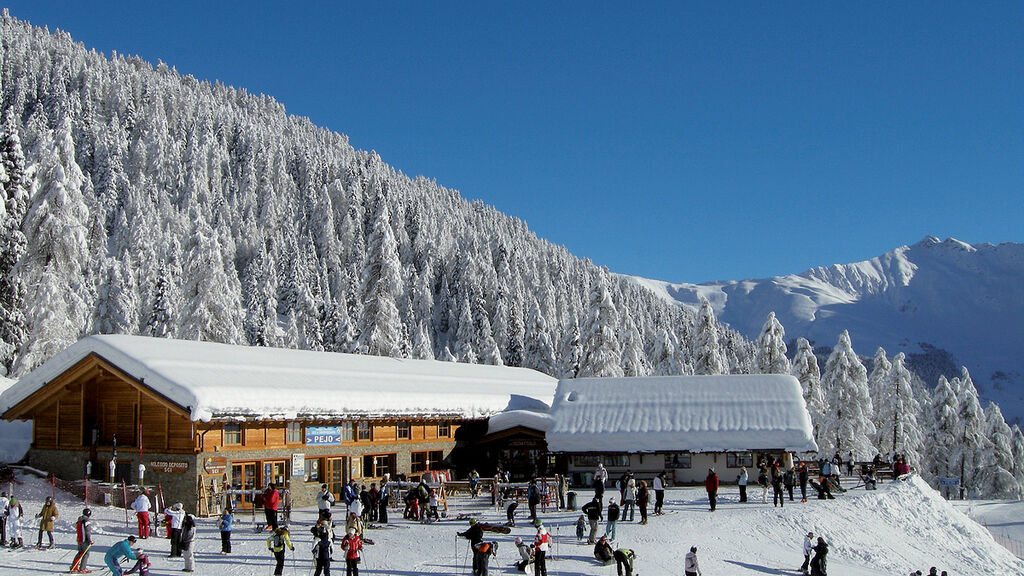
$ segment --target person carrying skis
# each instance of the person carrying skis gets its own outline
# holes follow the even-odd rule
[[[807,574],[810,560],[811,553],[814,542],[814,536],[813,532],[808,532],[803,541],[802,548],[802,552],[804,556],[804,560],[798,571],[804,574]]]
[[[538,527],[534,543],[535,552],[534,555],[535,576],[547,576],[546,563],[546,556],[550,548],[550,536],[546,528],[541,523]]]
[[[76,522],[76,534],[77,552],[69,571],[73,573],[87,573],[91,572],[88,568],[88,556],[93,543],[92,539],[91,510],[86,507]]]
[[[360,561],[360,553],[363,547],[362,539],[354,529],[349,529],[346,535],[341,541],[340,546],[346,553],[346,576],[358,576],[358,565]]]
[[[810,576],[827,576],[827,560],[828,546],[823,537],[818,536],[816,545],[812,549],[814,556],[810,562]]]
[[[123,558],[130,560],[137,560],[137,557],[131,547],[136,541],[136,537],[132,535],[125,540],[120,541],[113,545],[106,553],[104,557],[104,562],[110,570],[113,576],[123,576],[123,571],[120,566],[120,563]]]
[[[224,510],[218,521],[218,526],[220,534],[222,546],[221,554],[226,555],[231,553],[231,536],[234,518],[232,509],[229,505]]]
[[[329,489],[328,485],[325,482],[322,486],[320,491],[317,496],[317,502],[319,518],[323,519],[330,516],[330,509],[335,503],[335,498]]]
[[[696,553],[697,553],[697,547],[693,545],[685,556],[684,563],[684,572],[685,576],[702,576],[702,574]]]
[[[616,530],[617,522],[620,516],[620,509],[614,498],[610,498],[607,513],[607,517],[605,537],[610,541],[614,541],[616,537]]]
[[[44,532],[46,533],[49,541],[48,549],[54,547],[53,531],[54,523],[59,514],[56,506],[52,497],[47,497],[41,510],[35,517],[40,519],[36,549],[42,549],[42,537]]]
[[[479,556],[479,551],[476,546],[483,540],[483,530],[475,518],[469,518],[469,527],[466,531],[457,533],[458,536],[468,539],[472,550],[472,575],[479,576],[480,572],[481,559]]]
[[[617,572],[617,576],[633,576],[633,570],[635,558],[636,556],[634,551],[630,549],[619,548],[614,552],[613,556],[616,562]]]
[[[170,518],[170,527],[171,531],[170,540],[170,553],[169,557],[181,557],[180,540],[182,527],[182,523],[186,515],[183,509],[183,504],[179,502],[174,504],[163,512]]]
[[[597,560],[603,564],[610,564],[614,559],[614,553],[606,537],[601,537],[594,546],[594,555]]]
[[[9,538],[12,549],[25,547],[21,534],[21,519],[25,513],[19,500],[12,495],[10,498],[8,506],[8,520]]]
[[[705,486],[708,496],[710,507],[710,511],[714,512],[716,508],[717,494],[719,487],[719,479],[713,468],[709,468],[708,474],[705,480]]]
[[[601,502],[595,494],[593,500],[582,506],[581,511],[585,513],[589,522],[590,530],[588,540],[588,544],[595,544],[597,540],[598,523],[603,517],[603,508]]]
[[[294,547],[291,542],[290,537],[290,533],[286,527],[282,526],[275,529],[266,542],[268,550],[272,551],[276,561],[274,576],[281,576],[284,568],[285,552],[286,547],[294,552]]]
[[[144,539],[148,538],[150,531],[150,522],[149,513],[152,507],[148,489],[144,489],[132,503],[130,508],[136,513],[138,524],[138,537]]]
[[[133,574],[138,574],[141,576],[150,576],[150,570],[151,564],[146,554],[141,553],[141,549],[137,553],[137,560],[135,565],[129,570],[123,573],[126,576]]]
[[[329,536],[329,532],[325,530],[320,532],[320,536],[315,541],[311,549],[315,564],[315,571],[314,576],[319,576],[322,574],[325,576],[330,576],[330,565],[333,559],[333,546]]]
[[[195,515],[187,514],[182,522],[179,548],[183,555],[184,559],[184,572],[193,572],[195,564],[195,553],[193,544],[195,539],[196,531]]]

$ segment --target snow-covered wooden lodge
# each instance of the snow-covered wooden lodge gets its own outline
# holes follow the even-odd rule
[[[160,484],[169,501],[197,502],[201,486],[220,482],[237,489],[260,488],[271,482],[288,485],[295,505],[311,504],[322,483],[328,483],[337,495],[350,478],[374,483],[385,473],[417,475],[449,456],[456,443],[456,431],[466,423],[483,423],[493,414],[522,407],[547,410],[557,381],[529,369],[243,346],[123,335],[89,336],[51,358],[0,396],[0,411],[4,420],[34,420],[34,435],[29,464],[68,479],[83,478],[89,461],[94,478],[107,479],[109,462],[115,460],[115,480],[138,483],[138,464],[146,465],[144,484]]]
[[[567,467],[575,482],[589,484],[598,463],[602,463],[615,480],[628,468],[641,477],[649,477],[663,470],[676,483],[702,482],[710,468],[715,468],[722,482],[734,482],[741,466],[751,467],[763,456],[779,456],[794,452],[812,452],[817,450],[799,382],[790,375],[723,375],[637,378],[589,378],[559,381],[551,410],[551,423],[545,435],[549,452],[567,457]]]

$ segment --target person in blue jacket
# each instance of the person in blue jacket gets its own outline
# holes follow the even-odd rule
[[[120,565],[121,558],[126,558],[130,560],[138,560],[131,547],[136,541],[136,536],[128,536],[128,538],[113,545],[106,553],[104,559],[107,566],[111,571],[114,576],[123,576],[123,571]]]

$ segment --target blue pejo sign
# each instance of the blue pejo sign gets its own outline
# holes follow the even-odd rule
[[[341,445],[341,426],[329,426],[327,427],[305,427],[305,444],[309,446],[316,446]]]

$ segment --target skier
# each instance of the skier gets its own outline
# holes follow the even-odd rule
[[[852,450],[848,454],[847,463],[846,461],[847,466],[848,476],[853,476],[853,470],[855,465],[855,461],[854,456]]]
[[[616,535],[616,530],[617,522],[620,516],[620,508],[616,503],[614,498],[610,498],[607,513],[607,517],[605,537],[610,541],[615,541]]]
[[[664,503],[665,483],[665,472],[663,471],[655,476],[653,483],[653,488],[655,492],[655,502],[654,515],[662,515],[663,513],[662,508]]]
[[[23,508],[18,500],[12,495],[9,500],[8,509],[8,520],[9,538],[12,549],[17,548],[23,548],[24,544],[21,532],[20,521],[24,514]]]
[[[351,512],[351,508],[354,502],[358,500],[358,493],[355,480],[354,479],[344,486],[342,495],[346,505],[347,512]]]
[[[828,546],[823,537],[817,537],[817,544],[812,548],[814,555],[810,562],[810,576],[827,576],[827,560]]]
[[[114,576],[123,576],[123,571],[120,566],[120,561],[124,558],[131,560],[137,560],[137,557],[131,547],[136,541],[136,537],[132,535],[125,540],[120,541],[113,545],[106,553],[104,557],[105,563]]]
[[[597,560],[603,564],[610,564],[614,559],[614,554],[610,545],[605,537],[601,537],[599,541],[595,544],[594,551],[594,555]]]
[[[10,503],[7,492],[5,491],[0,492],[0,546],[4,547],[7,546],[7,520],[9,504]]]
[[[536,478],[532,478],[527,489],[527,497],[530,514],[530,521],[537,521],[537,506],[540,502],[540,494]]]
[[[363,523],[360,518],[355,512],[350,512],[346,521],[345,530],[347,534],[348,531],[354,529],[359,536],[362,537],[364,529]]]
[[[518,502],[512,501],[508,506],[506,510],[506,514],[508,526],[515,527],[515,514],[518,507]]]
[[[364,522],[368,522],[370,519],[370,512],[373,507],[372,504],[370,492],[364,483],[361,487],[359,498],[361,505],[361,518]]]
[[[491,541],[482,541],[474,546],[475,553],[479,555],[478,568],[480,576],[487,576],[488,574],[490,557],[496,555],[497,542]]]
[[[263,505],[268,529],[275,530],[278,528],[278,509],[280,500],[280,496],[276,488],[275,484],[271,482],[263,494]]]
[[[803,541],[802,550],[804,556],[804,560],[799,570],[802,574],[807,574],[809,565],[810,557],[813,545],[814,536],[813,532],[808,532]]]
[[[608,474],[602,463],[598,463],[593,479],[593,486],[595,493],[595,498],[599,503],[602,501],[605,488],[605,483],[608,477]]]
[[[472,560],[472,575],[479,576],[480,570],[481,558],[479,558],[479,551],[475,546],[483,540],[483,530],[475,518],[469,518],[469,527],[466,531],[457,533],[458,536],[463,537],[469,540],[473,555]]]
[[[622,512],[622,517],[623,521],[633,522],[635,518],[635,505],[637,490],[635,478],[627,471],[628,477],[624,485],[623,497],[624,505]]]
[[[613,555],[616,562],[617,572],[617,576],[632,576],[635,557],[635,553],[633,550],[621,548],[615,551]]]
[[[221,555],[226,555],[231,553],[231,535],[233,524],[233,509],[229,506],[224,509],[224,510],[218,522],[218,527],[220,532],[222,547]]]
[[[329,489],[328,485],[324,482],[317,497],[317,501],[319,516],[320,520],[330,516],[330,508],[335,504],[335,498]]]
[[[686,555],[684,561],[684,572],[685,576],[702,576],[702,573],[700,569],[698,559],[696,553],[698,548],[694,545]]]
[[[322,572],[326,576],[330,576],[330,565],[333,558],[333,547],[328,533],[326,530],[321,532],[320,537],[314,543],[312,547],[312,553],[315,564],[315,571],[314,576],[320,576]]]
[[[710,511],[714,512],[716,508],[717,494],[719,487],[719,479],[713,468],[709,468],[708,474],[705,480],[705,487],[708,495],[710,506]]]
[[[294,552],[294,547],[291,542],[290,537],[290,533],[286,527],[282,526],[275,529],[271,535],[267,540],[267,547],[274,555],[276,562],[274,576],[281,576],[284,568],[285,552],[286,547]]]
[[[538,528],[534,543],[535,553],[535,558],[534,563],[536,576],[547,576],[546,563],[546,555],[550,548],[550,537],[545,527],[541,524]]]
[[[514,540],[514,543],[517,549],[520,554],[521,560],[516,563],[516,568],[521,572],[525,572],[527,567],[534,562],[534,554],[533,547],[530,545],[525,543],[522,538],[517,536]]]
[[[174,504],[163,512],[169,517],[171,533],[170,538],[170,546],[171,548],[169,557],[181,557],[180,540],[182,528],[182,523],[186,515],[183,509],[183,504],[179,502]]]
[[[129,570],[123,573],[126,576],[132,574],[138,574],[141,576],[149,576],[151,572],[149,572],[151,564],[146,554],[141,553],[141,550],[137,550],[137,560],[135,565]]]
[[[637,500],[639,507],[641,516],[641,520],[640,524],[647,525],[649,494],[646,481],[641,480],[639,483],[639,488],[637,492]]]
[[[138,524],[138,538],[147,539],[149,535],[150,529],[149,511],[151,510],[151,502],[148,496],[149,490],[145,488],[132,503],[130,508],[136,513]]]
[[[184,572],[193,572],[195,564],[195,553],[193,545],[196,533],[195,515],[187,514],[183,520],[181,529],[179,549],[182,553],[184,558]]]
[[[747,471],[745,467],[741,467],[741,470],[737,480],[739,491],[739,503],[747,503],[747,494],[746,492],[748,480],[748,475]]]
[[[341,539],[341,549],[345,550],[345,576],[359,576],[359,551],[362,550],[362,539],[355,532],[355,528],[350,528],[344,538]]]
[[[586,520],[584,515],[580,515],[578,519],[575,524],[576,534],[578,542],[582,542],[585,536],[586,532]]]
[[[59,514],[52,497],[47,497],[41,510],[35,517],[40,519],[36,549],[42,549],[42,537],[44,532],[46,533],[49,541],[49,548],[54,548],[53,531],[54,523]]]
[[[75,573],[87,573],[91,571],[88,568],[88,560],[89,552],[93,543],[92,539],[91,510],[86,507],[76,522],[76,534],[77,552],[71,566],[70,572]]]
[[[588,544],[595,544],[597,539],[598,524],[599,520],[603,519],[603,508],[601,502],[595,494],[593,500],[582,506],[581,511],[585,513],[589,522],[590,530]]]
[[[429,512],[427,516],[427,520],[440,521],[439,510],[439,502],[437,496],[436,489],[432,488],[430,489],[429,504]]]
[[[378,521],[383,524],[388,524],[388,508],[391,492],[390,479],[390,475],[386,473],[382,479],[378,498],[379,500]]]

